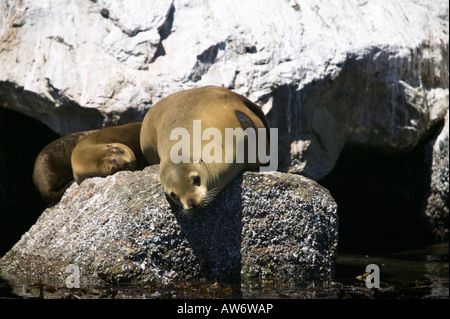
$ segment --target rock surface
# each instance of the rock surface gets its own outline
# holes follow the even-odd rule
[[[17,110],[39,120],[61,134],[141,119],[147,109],[161,98],[182,89],[212,84],[224,86],[244,95],[263,106],[272,127],[279,128],[281,168],[286,171],[300,173],[317,180],[328,174],[333,168],[342,148],[350,142],[386,152],[402,152],[411,150],[435,124],[443,121],[448,105],[448,1],[408,1],[383,2],[354,0],[325,3],[318,1],[301,2],[296,0],[213,1],[187,0],[136,1],[131,5],[125,1],[83,1],[65,0],[53,1],[7,0],[0,3],[0,102],[2,106]]]
[[[430,142],[428,147],[432,148],[430,191],[430,194],[427,200],[425,215],[429,223],[430,228],[437,242],[449,241],[449,155],[449,112],[447,111],[444,124],[438,136]]]
[[[192,216],[184,216],[167,201],[158,180],[159,169],[158,165],[134,172],[120,172],[109,177],[88,179],[80,185],[73,184],[58,204],[45,210],[36,223],[0,261],[1,275],[13,282],[30,278],[35,282],[50,283],[57,286],[64,286],[67,277],[66,266],[76,265],[79,270],[81,286],[95,285],[103,277],[118,282],[151,282],[160,284],[201,280],[215,280],[238,283],[253,278],[261,281],[294,282],[331,278],[334,270],[334,260],[337,248],[338,230],[337,207],[329,192],[315,182],[302,176],[284,173],[266,173],[246,172],[240,175],[205,209]]]

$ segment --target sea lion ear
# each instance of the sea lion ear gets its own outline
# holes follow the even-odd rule
[[[195,161],[193,162],[196,164],[201,164],[202,162],[202,158],[201,157],[199,158]]]

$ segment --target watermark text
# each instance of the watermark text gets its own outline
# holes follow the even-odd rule
[[[257,159],[262,164],[259,171],[263,172],[276,171],[278,167],[278,128],[270,128],[270,143],[267,143],[267,129],[258,127],[257,132],[253,127],[249,127],[244,130],[240,127],[236,128],[225,128],[225,138],[223,139],[221,131],[217,128],[211,127],[207,128],[202,131],[201,124],[201,120],[193,120],[192,138],[188,129],[181,127],[172,130],[170,136],[170,140],[176,140],[170,151],[170,157],[173,163],[189,163],[193,160],[208,163],[234,163],[244,163],[246,155],[248,163],[256,163]],[[245,147],[244,143],[245,137],[247,137],[247,155],[245,152]],[[202,141],[209,141],[207,144],[202,147]],[[267,155],[267,146],[270,145],[269,150],[269,155]],[[236,145],[234,149],[234,140],[236,140]],[[191,144],[192,146],[192,157],[191,154]],[[223,148],[225,153],[223,155]]]

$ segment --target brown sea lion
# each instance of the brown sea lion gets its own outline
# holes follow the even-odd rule
[[[86,136],[79,141],[72,152],[71,161],[74,179],[79,184],[86,178],[97,176],[105,176],[113,174],[118,171],[141,169],[146,166],[146,161],[142,154],[140,147],[140,136],[141,122],[136,122],[117,126],[113,126],[102,129]]]
[[[161,100],[149,109],[142,123],[141,136],[141,148],[145,157],[150,164],[160,162],[160,180],[166,194],[177,204],[183,207],[186,212],[192,212],[197,209],[206,206],[242,169],[257,169],[260,164],[259,160],[250,157],[258,152],[257,147],[248,152],[248,146],[250,141],[255,145],[261,130],[268,134],[268,126],[263,112],[259,107],[244,97],[224,88],[213,86],[208,86],[182,91],[171,95]],[[226,135],[236,129],[244,130],[249,128],[253,129],[254,135],[236,134],[236,143]]]
[[[79,141],[84,137],[97,131],[98,130],[92,130],[90,131],[77,132],[59,138],[47,145],[38,155],[35,161],[33,175],[33,181],[43,200],[48,204],[59,201],[62,196],[73,180],[73,173],[71,165],[71,155],[74,148]]]

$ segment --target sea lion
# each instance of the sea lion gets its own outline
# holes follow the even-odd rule
[[[224,88],[213,86],[209,86],[182,91],[171,95],[161,100],[149,109],[144,118],[141,130],[141,149],[149,164],[160,163],[160,181],[167,196],[189,213],[199,208],[204,207],[243,169],[257,169],[260,164],[258,160],[254,162],[249,161],[247,154],[248,136],[236,136],[236,144],[226,138],[226,129],[242,129],[253,128],[256,134],[255,139],[259,136],[258,128],[268,133],[269,129],[263,112],[258,106],[242,96]],[[190,136],[201,134],[202,140],[197,142],[193,139],[177,141],[177,133],[189,132]],[[240,164],[237,160],[237,146],[244,144],[245,159]],[[179,150],[192,150],[187,154],[179,156]],[[205,150],[210,151],[209,155],[213,154],[207,162]],[[226,153],[227,149],[231,149],[231,153]],[[202,131],[198,132],[200,123]],[[214,136],[214,142],[210,142]]]
[[[71,157],[71,164],[75,181],[79,184],[87,178],[97,176],[103,177],[113,174],[118,171],[141,169],[146,166],[146,161],[142,154],[140,147],[140,136],[141,122],[137,122],[116,126],[108,127],[97,131],[84,137],[78,142],[73,150]]]
[[[78,141],[84,137],[97,131],[98,130],[91,130],[89,131],[77,132],[58,138],[43,148],[36,158],[33,173],[33,181],[44,202],[48,204],[59,201],[65,191],[73,181],[73,174],[71,164],[71,154]]]

